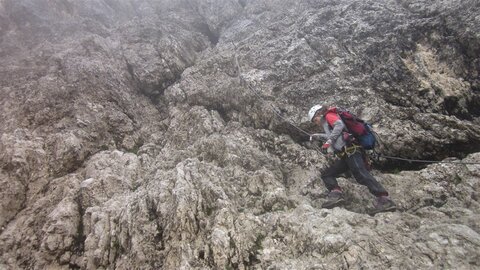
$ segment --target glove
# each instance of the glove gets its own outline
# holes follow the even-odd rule
[[[331,141],[329,140],[323,144],[321,148],[322,152],[322,153],[326,154],[330,151],[327,150],[329,149],[331,145]]]

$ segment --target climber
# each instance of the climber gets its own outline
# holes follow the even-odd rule
[[[333,163],[326,170],[322,172],[321,177],[328,191],[327,201],[322,204],[322,208],[326,208],[330,209],[345,203],[342,190],[336,179],[337,176],[349,170],[353,175],[358,183],[367,186],[370,192],[378,198],[374,203],[374,208],[368,212],[372,215],[380,212],[395,211],[397,206],[390,198],[388,193],[384,188],[371,174],[367,169],[364,161],[365,153],[361,146],[348,138],[349,134],[346,130],[345,125],[338,114],[335,107],[328,107],[325,105],[316,105],[312,107],[308,113],[309,120],[319,126],[323,127],[325,134],[317,134],[309,139],[325,139],[326,141],[321,148],[323,153],[328,155],[337,157]]]

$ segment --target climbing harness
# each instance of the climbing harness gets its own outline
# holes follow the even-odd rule
[[[337,155],[338,156],[341,158],[345,157],[345,156],[349,157],[356,153],[356,152],[361,150],[362,148],[361,146],[354,144],[353,145],[348,147],[344,147],[341,152],[338,152]]]
[[[376,159],[381,158],[397,160],[412,162],[423,163],[445,163],[454,164],[469,165],[480,164],[480,162],[465,162],[457,161],[459,162],[451,161],[441,161],[425,160],[411,159],[389,156],[380,154],[375,151],[372,152]],[[238,72],[237,74],[241,82],[245,84],[250,91],[261,100],[264,100],[264,98],[260,93],[260,92],[253,87],[244,79],[242,75],[242,71],[236,53],[234,53],[235,60],[235,64],[237,68]],[[313,135],[302,129],[296,125],[290,120],[282,115],[280,111],[275,107],[272,104],[268,103],[269,107],[271,108],[275,115],[302,133],[310,137]],[[357,145],[353,145],[353,146],[346,148],[341,152],[343,156],[346,155],[350,156],[354,154],[358,150],[363,147]],[[320,147],[313,143],[313,147],[319,152],[322,153]],[[235,49],[235,51],[239,48],[232,42]]]

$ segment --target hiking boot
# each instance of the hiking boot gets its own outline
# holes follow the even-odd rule
[[[342,191],[338,190],[331,190],[327,196],[327,201],[326,201],[322,204],[322,208],[331,209],[337,206],[338,206],[342,205],[345,201],[343,197],[343,195]]]
[[[379,198],[378,196],[376,202],[374,202],[374,208],[369,211],[369,214],[373,216],[374,215],[381,212],[391,212],[396,211],[396,204],[387,196],[380,196]]]

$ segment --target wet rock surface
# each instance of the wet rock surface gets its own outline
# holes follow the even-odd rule
[[[425,269],[440,268],[471,269],[479,268],[480,224],[480,163],[480,78],[480,7],[477,1],[364,1],[346,0],[324,1],[169,1],[79,1],[0,0],[0,113],[0,267],[4,269],[361,269]],[[448,163],[414,166],[407,162],[381,159],[373,172],[398,204],[399,212],[366,215],[373,199],[368,190],[347,176],[338,178],[347,196],[347,206],[326,211],[320,207],[326,195],[318,174],[329,163],[299,131],[280,118],[278,114],[311,133],[320,131],[307,122],[305,115],[311,105],[321,102],[347,107],[372,123],[381,140],[378,150],[388,156],[472,163],[463,165]]]

